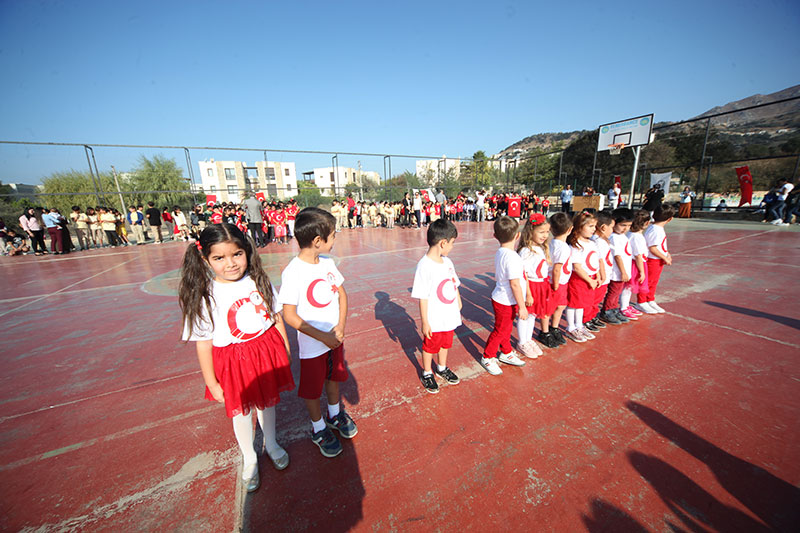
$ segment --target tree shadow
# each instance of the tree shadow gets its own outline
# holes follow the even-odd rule
[[[795,329],[800,329],[800,320],[789,317],[774,314],[719,302],[709,301],[703,301],[705,304],[730,311],[742,314],[747,316],[759,318],[765,318]]]
[[[613,533],[617,532],[636,533],[648,533],[648,530],[631,516],[621,509],[601,499],[596,498],[591,501],[590,515],[582,514],[582,520],[589,532],[594,533]]]
[[[379,290],[373,294],[377,300],[374,310],[375,319],[380,320],[391,341],[399,343],[404,354],[417,370],[417,374],[421,376],[423,370],[416,352],[421,349],[422,340],[418,332],[416,322],[408,313],[405,308],[392,301],[388,293]]]
[[[720,485],[772,529],[779,531],[794,531],[800,523],[800,489],[774,475],[762,468],[732,455],[678,424],[657,411],[633,401],[628,401],[625,406],[648,426],[697,459],[705,463],[714,474]],[[641,467],[649,474],[653,474],[653,461],[639,456],[631,456],[632,462],[635,457]],[[660,481],[648,479],[657,490],[662,489],[671,501],[677,501],[669,491],[669,487],[660,487]],[[720,516],[724,524],[731,524],[732,514],[727,511]],[[665,473],[675,476],[670,471]],[[732,529],[727,526],[721,529]]]

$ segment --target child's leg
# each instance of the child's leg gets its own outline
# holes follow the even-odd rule
[[[423,368],[423,374],[432,374],[432,366],[433,354],[427,352],[423,350],[422,352]]]
[[[243,478],[248,479],[254,475],[257,469],[257,456],[253,445],[254,435],[254,431],[251,414],[246,415],[240,414],[232,418],[234,433],[244,459]]]
[[[313,430],[315,433],[325,428],[325,424],[322,418],[322,414],[319,399],[304,399],[310,417],[312,422]]]
[[[278,444],[276,438],[276,410],[274,406],[261,410],[256,410],[258,420],[261,427],[264,438],[264,445],[267,453],[271,456],[283,449]]]
[[[540,325],[540,329],[542,333],[548,333],[549,331],[550,320],[550,316],[544,316],[542,317],[538,317]]]
[[[535,326],[536,316],[530,313],[528,319],[524,320],[518,318],[517,323],[518,332],[519,340],[519,344],[522,345],[529,343],[532,339],[533,333]]]
[[[575,310],[575,318],[576,324],[578,327],[582,327],[584,323],[584,309],[582,308],[578,308],[576,309]]]
[[[444,348],[441,348],[436,358],[437,362],[437,366],[440,371],[445,369],[447,366],[447,361],[448,349]]]
[[[620,295],[620,306],[621,310],[627,309],[630,305],[630,303],[632,292],[630,288],[626,287],[622,291]]]
[[[325,380],[325,389],[328,406],[328,416],[332,418],[339,414],[340,408],[340,400],[339,383],[335,381]]]
[[[656,289],[662,272],[664,263],[659,259],[650,259],[648,258],[646,262],[648,289],[645,301],[654,301]]]
[[[503,333],[507,328],[506,343],[508,345],[508,336],[513,326],[513,308],[496,302],[492,299],[492,304],[495,316],[494,326],[492,331],[487,339],[483,357],[488,359],[497,357],[497,351],[500,346]]]
[[[552,316],[552,329],[559,329],[561,319],[565,309],[566,309],[566,306],[562,305],[557,307]]]
[[[567,327],[567,331],[571,332],[577,329],[576,320],[576,309],[567,306],[566,311]]]

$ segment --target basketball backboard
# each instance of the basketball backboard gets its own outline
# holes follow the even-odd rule
[[[599,134],[597,151],[605,151],[609,150],[609,145],[615,144],[624,143],[626,147],[632,147],[641,146],[649,144],[651,136],[654,119],[654,114],[650,114],[617,122],[601,125],[599,128]]]

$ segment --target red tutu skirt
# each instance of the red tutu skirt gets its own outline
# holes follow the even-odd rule
[[[645,264],[645,279],[641,284],[638,282],[639,272],[636,262],[633,260],[631,268],[631,280],[625,283],[625,288],[630,288],[633,294],[648,293],[649,291],[649,287],[647,275],[646,261]]]
[[[550,308],[548,308],[547,316],[552,315],[556,308],[560,306],[567,306],[567,284],[559,284],[559,285],[556,291],[551,292],[550,303]]]
[[[593,305],[594,297],[594,289],[585,281],[578,276],[574,275],[570,278],[567,287],[567,306],[574,309],[588,309]],[[591,276],[594,280],[597,276]]]
[[[528,312],[533,314],[539,317],[548,316],[553,312],[550,309],[551,305],[550,301],[553,295],[549,279],[546,279],[540,282],[528,281],[528,288],[533,299],[533,305],[527,307]]]
[[[248,414],[252,408],[262,409],[274,406],[280,402],[279,393],[294,389],[295,385],[282,337],[274,325],[260,336],[242,343],[234,343],[224,347],[213,347],[213,363],[215,374],[223,390],[226,415],[231,417],[241,414]],[[205,398],[214,401],[210,391],[206,387]]]

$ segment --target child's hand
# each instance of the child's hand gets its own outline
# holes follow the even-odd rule
[[[526,295],[525,303],[526,307],[531,306],[535,303],[534,302],[532,295],[528,294],[529,295]]]
[[[644,282],[646,276],[645,272],[640,272],[638,278],[638,283],[640,284]]]
[[[424,338],[428,339],[432,338],[432,330],[429,324],[423,322],[422,327],[422,333]]]
[[[524,307],[523,307],[519,309],[519,319],[524,321],[528,319],[529,315],[528,310]]]
[[[344,326],[336,324],[338,325],[333,328],[332,332],[340,342],[343,342],[344,336]]]
[[[323,339],[321,339],[324,344],[331,349],[337,348],[341,343],[341,342],[333,331],[323,334]]]
[[[672,265],[672,259],[671,254],[668,253],[667,252],[665,261],[666,265]]]
[[[212,396],[216,401],[220,403],[224,403],[224,393],[221,386],[218,382],[208,387],[208,388]]]
[[[621,273],[622,282],[629,282],[631,278],[629,274],[622,272],[624,273]]]

